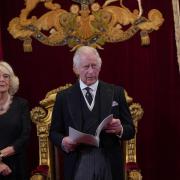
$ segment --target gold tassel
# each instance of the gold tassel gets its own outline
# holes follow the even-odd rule
[[[32,44],[32,39],[30,38],[28,38],[24,40],[23,45],[24,52],[32,52],[32,46],[31,42]]]
[[[150,38],[147,31],[141,31],[140,36],[141,34],[141,44],[142,46],[146,46],[150,44]]]

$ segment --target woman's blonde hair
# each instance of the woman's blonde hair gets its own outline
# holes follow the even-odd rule
[[[19,87],[19,78],[15,75],[13,70],[11,66],[6,62],[4,61],[0,61],[0,71],[4,73],[7,73],[10,77],[10,81],[9,94],[12,95],[13,95],[18,91]]]

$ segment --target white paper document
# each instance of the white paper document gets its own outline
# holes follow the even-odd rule
[[[95,145],[93,146],[99,147],[99,137],[100,133],[105,126],[113,119],[113,115],[112,114],[108,116],[99,124],[99,125],[96,130],[95,136],[93,135],[84,133],[77,130],[71,127],[69,127],[69,137],[74,141],[77,143],[81,143],[91,145]]]

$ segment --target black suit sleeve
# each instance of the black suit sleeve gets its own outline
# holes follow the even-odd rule
[[[64,131],[63,114],[63,94],[62,92],[58,94],[57,95],[56,100],[54,106],[52,117],[52,120],[50,130],[50,138],[52,141],[56,146],[60,146],[61,148],[61,143],[64,136],[63,137]]]
[[[121,139],[126,140],[128,140],[134,137],[135,133],[135,128],[134,126],[132,117],[130,113],[128,105],[126,101],[124,90],[123,88],[119,88],[118,93],[120,109],[119,117],[121,121],[123,128],[123,133]]]

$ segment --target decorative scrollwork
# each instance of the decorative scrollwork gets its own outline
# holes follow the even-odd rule
[[[133,119],[137,120],[142,118],[144,112],[140,104],[138,103],[132,103],[134,104],[130,105],[129,109],[130,109],[131,114],[133,118]]]
[[[140,172],[137,170],[133,170],[129,172],[131,173],[128,174],[128,180],[142,180],[142,176]]]
[[[19,17],[15,17],[10,21],[8,29],[10,33],[15,39],[19,39],[24,41],[24,51],[32,51],[31,39],[32,37],[46,45],[53,46],[60,46],[67,45],[74,50],[82,45],[87,45],[102,49],[102,47],[106,42],[110,42],[110,43],[126,41],[136,34],[139,30],[141,37],[141,45],[148,45],[150,42],[149,33],[155,30],[158,30],[163,23],[164,19],[160,11],[156,9],[150,10],[148,14],[148,18],[142,17],[142,10],[141,1],[137,0],[138,2],[138,10],[136,9],[132,12],[125,6],[123,5],[122,0],[120,0],[120,6],[109,5],[112,3],[119,0],[106,0],[102,6],[94,0],[72,0],[75,2],[80,4],[80,6],[77,4],[72,4],[70,8],[70,13],[66,10],[62,9],[60,4],[55,3],[51,2],[54,0],[26,0],[25,3],[26,7],[22,9]],[[33,16],[29,17],[31,11],[41,2],[43,2],[45,6],[49,11],[44,14],[40,17]]]
[[[36,107],[32,109],[31,112],[31,117],[33,122],[37,124],[42,123],[42,122],[46,116],[47,114],[47,112],[41,107]]]
[[[50,107],[51,106],[52,107],[53,106],[55,102],[56,96],[58,92],[68,88],[69,87],[73,85],[71,84],[67,84],[64,86],[60,86],[60,87],[50,91],[46,94],[45,99],[44,99],[41,101],[40,102],[41,105],[45,107]]]
[[[132,103],[129,107],[133,120],[136,130],[137,132],[138,122],[143,116],[144,112],[140,104],[138,103]]]

